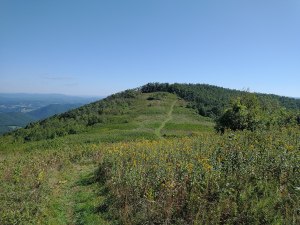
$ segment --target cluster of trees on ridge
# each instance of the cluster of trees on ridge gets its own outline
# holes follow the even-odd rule
[[[161,91],[166,92],[174,93],[185,100],[189,102],[193,108],[197,109],[200,115],[215,118],[219,117],[223,113],[224,109],[229,106],[231,100],[237,98],[246,92],[244,91],[235,90],[204,84],[182,84],[176,83],[172,84],[166,83],[148,83],[140,88],[141,91],[145,93]],[[263,108],[282,107],[292,110],[300,110],[300,99],[291,98],[287,97],[270,94],[256,94],[257,97],[261,104]]]
[[[278,126],[282,127],[291,125],[300,124],[300,116],[299,112],[300,106],[300,99],[296,99],[287,97],[267,94],[255,94],[245,91],[241,91],[217,87],[217,86],[202,84],[184,84],[150,83],[141,87],[140,91],[147,93],[149,92],[162,91],[168,92],[176,94],[190,103],[190,106],[196,109],[200,115],[210,117],[216,119],[216,130],[223,133],[226,129],[237,130],[254,130],[258,128],[265,129],[270,129],[271,127]]]

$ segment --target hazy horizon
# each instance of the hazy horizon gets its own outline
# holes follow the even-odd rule
[[[73,94],[55,93],[45,93],[27,92],[0,92],[0,95],[4,94],[10,94],[15,95],[13,94],[20,95],[24,94],[27,95],[58,95],[74,97],[91,98],[99,97],[102,98],[106,97],[113,94],[127,90],[128,89],[123,89],[125,90],[120,90],[109,94],[107,95],[83,95]],[[292,96],[282,95],[274,93],[259,92],[251,90],[250,88],[240,88],[242,89],[224,87],[216,85],[211,85],[214,86],[215,86],[228,89],[242,91],[249,91],[252,93],[268,94],[272,94],[286,97],[297,98],[297,99],[300,98],[299,96]],[[195,83],[193,84],[199,84],[210,85],[212,84],[200,83]],[[152,81],[151,83],[153,83]],[[137,86],[136,88],[138,88]]]
[[[56,93],[44,93],[28,92],[0,92],[0,95],[6,95],[4,94],[13,95],[23,95],[21,94],[28,95],[58,95],[74,97],[80,97],[87,98],[92,97],[90,98],[97,97],[104,97],[107,95],[82,95],[72,94]]]

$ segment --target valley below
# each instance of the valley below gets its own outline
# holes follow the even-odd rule
[[[70,96],[55,94],[6,94],[0,93],[0,135],[5,133],[19,128],[24,127],[30,123],[33,122],[45,119],[56,114],[58,114],[74,109],[91,102],[100,99],[101,97],[98,98],[94,97],[82,97]]]

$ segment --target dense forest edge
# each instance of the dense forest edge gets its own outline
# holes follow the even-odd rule
[[[230,102],[231,100],[236,98],[249,91],[243,91],[224,88],[212,85],[204,84],[181,84],[177,83],[173,84],[165,83],[149,83],[138,89],[144,92],[153,92],[162,91],[176,94],[180,97],[191,103],[193,108],[194,107],[197,109],[200,115],[204,116],[215,117],[219,116]],[[261,103],[265,108],[282,107],[292,110],[300,110],[300,99],[293,98],[275,95],[273,94],[267,94],[255,93]]]

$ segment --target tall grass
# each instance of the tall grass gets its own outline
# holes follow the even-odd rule
[[[300,224],[299,210],[300,204],[300,134],[299,127],[268,132],[259,131],[254,133],[250,132],[226,133],[222,136],[210,134],[201,137],[153,141],[142,141],[134,143],[121,143],[107,146],[99,167],[98,176],[99,180],[105,184],[109,192],[109,196],[106,203],[111,215],[119,219],[121,224]]]
[[[57,211],[51,211],[48,206],[54,201],[53,188],[60,188],[64,181],[54,175],[70,172],[70,176],[75,176],[80,170],[71,169],[87,163],[99,166],[96,176],[107,196],[106,201],[97,208],[106,215],[110,215],[111,220],[118,220],[120,224],[300,224],[300,133],[299,128],[268,131],[226,133],[222,136],[213,133],[203,134],[199,137],[155,140],[141,140],[133,142],[103,143],[94,142],[82,144],[64,139],[27,144],[23,146],[15,145],[20,150],[1,152],[0,157],[0,224],[47,224]]]
[[[93,160],[97,162],[101,156],[100,151],[95,151],[92,145],[73,145],[72,147],[61,144],[59,148],[51,149],[38,149],[31,145],[34,149],[30,150],[18,151],[1,155],[0,156],[0,224],[47,224],[47,218],[53,217],[47,206],[55,199],[51,199],[51,195],[53,191],[53,185],[58,185],[60,181],[56,181],[57,183],[51,185],[51,179],[59,179],[50,175],[53,173],[67,170],[74,164],[86,160]]]

